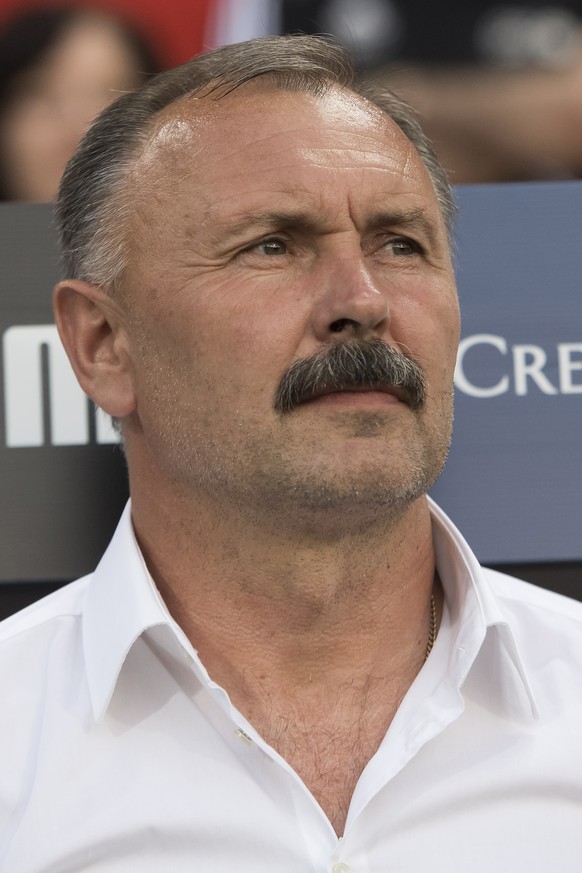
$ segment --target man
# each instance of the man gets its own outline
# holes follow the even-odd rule
[[[582,721],[580,606],[480,568],[458,532],[425,495],[444,465],[452,422],[452,380],[460,322],[447,233],[453,206],[446,180],[416,123],[395,97],[355,91],[349,61],[338,47],[310,37],[270,39],[224,48],[155,79],[140,92],[125,95],[101,116],[68,166],[58,208],[67,277],[55,290],[55,312],[63,340],[83,388],[122,427],[132,500],[97,571],[4,624],[0,649],[3,694],[2,869],[6,871],[259,871],[518,870],[579,870],[582,768],[575,744]]]

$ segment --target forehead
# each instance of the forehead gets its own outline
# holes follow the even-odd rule
[[[274,208],[279,200],[302,201],[298,205],[310,209],[342,209],[340,202],[358,200],[374,208],[387,207],[386,198],[402,200],[402,209],[427,210],[438,224],[440,212],[432,183],[418,153],[397,125],[379,108],[358,95],[337,87],[317,96],[300,91],[287,91],[252,82],[220,98],[186,96],[158,114],[149,139],[133,166],[132,186],[141,205],[138,212],[143,222],[154,225],[160,209],[170,210],[169,222],[180,221],[185,231],[190,220],[194,225],[224,219],[237,212]]]

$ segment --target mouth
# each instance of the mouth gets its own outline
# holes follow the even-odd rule
[[[356,385],[338,385],[323,387],[301,401],[301,405],[324,402],[348,405],[368,405],[372,403],[377,406],[395,405],[401,403],[410,405],[410,399],[405,389],[386,384],[378,384]]]

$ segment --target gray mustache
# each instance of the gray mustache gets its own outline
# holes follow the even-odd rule
[[[376,338],[368,341],[356,340],[335,343],[312,356],[295,361],[284,374],[276,392],[274,407],[277,412],[288,413],[296,409],[300,404],[330,391],[361,387],[379,388],[389,386],[399,389],[410,407],[415,410],[423,407],[426,396],[426,387],[423,371],[417,363],[380,339]]]

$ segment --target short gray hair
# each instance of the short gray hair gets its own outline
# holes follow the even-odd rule
[[[357,83],[352,56],[341,46],[325,38],[299,35],[262,38],[224,47],[196,57],[183,65],[155,76],[138,90],[124,94],[103,111],[86,134],[67,167],[61,183],[56,212],[64,268],[67,278],[77,278],[105,288],[115,288],[127,266],[128,248],[123,230],[128,224],[131,205],[124,185],[135,157],[146,143],[156,114],[165,107],[188,95],[214,95],[218,99],[252,80],[263,77],[280,89],[322,94],[334,87],[344,88],[360,95],[379,107],[399,126],[418,152],[431,178],[443,217],[450,231],[455,210],[451,187],[444,171],[410,107],[388,90],[373,82]]]

